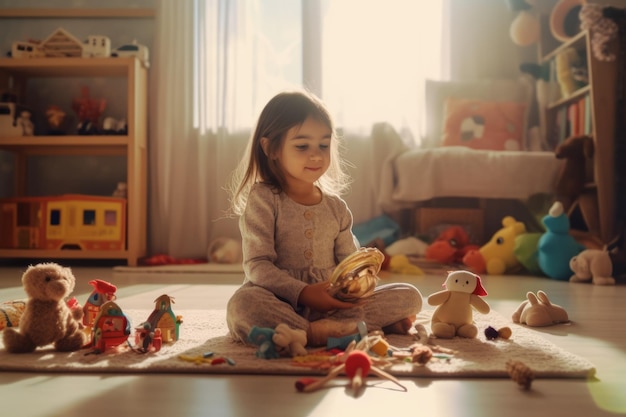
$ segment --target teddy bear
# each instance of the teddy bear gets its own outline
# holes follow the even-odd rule
[[[29,266],[22,276],[22,283],[27,296],[26,306],[19,324],[19,330],[8,328],[3,331],[3,340],[6,350],[12,353],[23,353],[32,352],[38,347],[54,344],[55,350],[66,352],[79,350],[87,342],[87,337],[83,330],[82,321],[82,308],[75,306],[71,309],[65,299],[73,292],[75,285],[75,278],[70,268],[63,267],[55,263],[41,263],[33,266]]]
[[[481,279],[478,275],[468,271],[460,270],[449,272],[444,283],[446,289],[430,295],[427,300],[429,305],[438,306],[433,313],[431,321],[431,328],[433,335],[439,338],[451,339],[456,336],[475,339],[479,331],[474,323],[472,307],[482,314],[488,314],[491,307],[480,297],[488,295],[481,283]]]
[[[613,267],[612,260],[608,251],[596,249],[585,249],[577,255],[571,258],[569,265],[574,274],[569,279],[570,282],[583,282],[590,281],[594,284],[601,285],[615,285],[615,280],[613,276]]]

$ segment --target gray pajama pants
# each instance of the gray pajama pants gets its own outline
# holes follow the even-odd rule
[[[404,283],[392,283],[379,285],[371,296],[354,308],[337,310],[327,313],[312,312],[307,309],[298,312],[288,303],[275,296],[272,292],[248,282],[238,289],[229,300],[227,307],[227,322],[231,335],[237,340],[247,344],[247,337],[252,327],[255,326],[273,329],[282,322],[295,329],[307,330],[310,322],[325,318],[337,320],[364,321],[369,331],[379,330],[384,327],[416,314],[422,309],[422,296],[418,289],[412,285]]]

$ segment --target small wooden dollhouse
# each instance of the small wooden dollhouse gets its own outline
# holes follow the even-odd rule
[[[180,317],[176,316],[172,310],[173,298],[165,294],[158,297],[155,301],[155,308],[146,321],[150,325],[152,329],[160,329],[162,340],[164,343],[177,341],[179,337],[179,329],[181,321]]]

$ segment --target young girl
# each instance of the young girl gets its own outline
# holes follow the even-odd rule
[[[381,329],[386,332],[406,333],[422,306],[422,295],[413,285],[398,283],[378,286],[371,296],[356,303],[341,301],[328,293],[330,275],[338,263],[357,250],[357,242],[352,233],[352,214],[339,195],[348,182],[337,153],[339,146],[330,115],[319,99],[306,92],[284,92],[272,98],[262,111],[244,158],[234,176],[231,191],[232,211],[238,215],[243,247],[244,282],[227,303],[227,323],[233,337],[245,343],[252,326],[274,328],[281,323],[307,331],[307,346],[323,346],[329,337],[341,337],[357,333],[357,323],[364,320],[369,331]]]

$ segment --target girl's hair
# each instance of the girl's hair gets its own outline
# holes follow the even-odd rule
[[[281,92],[272,98],[265,106],[260,115],[255,129],[248,143],[245,154],[232,176],[228,190],[231,197],[230,201],[231,209],[234,214],[241,215],[245,208],[249,192],[253,184],[257,182],[263,182],[270,185],[277,193],[283,190],[285,182],[284,176],[277,161],[267,156],[261,145],[261,139],[264,137],[269,139],[268,155],[272,155],[280,150],[288,130],[303,123],[309,116],[329,127],[332,133],[330,152],[330,166],[323,176],[318,180],[317,184],[325,193],[340,195],[348,186],[348,176],[344,169],[344,163],[340,157],[340,146],[330,114],[321,100],[311,93],[303,91]]]

